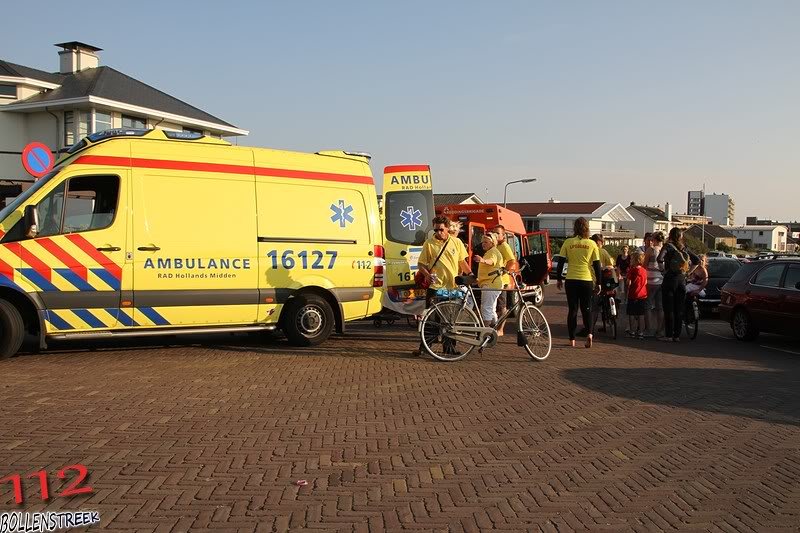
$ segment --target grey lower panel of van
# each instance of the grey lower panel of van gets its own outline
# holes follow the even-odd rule
[[[206,290],[158,290],[134,291],[135,306],[140,307],[203,306],[216,305],[257,305],[259,301],[259,289],[210,289]]]
[[[118,308],[120,304],[120,291],[48,291],[37,293],[46,309],[107,308]]]

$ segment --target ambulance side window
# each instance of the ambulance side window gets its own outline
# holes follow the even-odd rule
[[[120,181],[118,176],[82,176],[72,178],[61,184],[36,205],[41,228],[37,236],[46,236],[102,229],[111,225],[114,219],[117,209]]]

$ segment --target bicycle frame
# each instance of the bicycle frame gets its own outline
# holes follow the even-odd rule
[[[459,335],[445,335],[461,342],[476,346],[484,346],[492,340],[493,333],[496,342],[496,330],[492,327],[487,326],[480,312],[475,313],[481,326],[457,326],[457,333],[480,333],[481,337],[476,339]],[[523,293],[517,281],[516,276],[512,275],[514,290],[517,294],[518,298],[515,304],[506,310],[498,319],[498,323],[502,323],[505,320],[510,317],[513,312],[518,309],[522,309],[526,304]],[[488,289],[474,288],[469,285],[459,286],[467,289],[467,294],[463,299],[459,312],[466,309],[468,303],[471,302],[475,303],[475,291],[482,291],[499,290],[497,289]],[[500,289],[503,293],[511,291]],[[503,273],[499,273],[498,277]]]

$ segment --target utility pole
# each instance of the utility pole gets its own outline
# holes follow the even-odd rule
[[[704,182],[702,187],[701,210],[701,215],[705,218],[705,184]],[[702,232],[702,237],[701,241],[705,246],[705,228],[706,220],[703,220],[703,223],[701,224]]]

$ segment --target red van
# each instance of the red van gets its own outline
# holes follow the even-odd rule
[[[503,225],[507,234],[507,241],[518,259],[523,257],[534,258],[537,271],[543,269],[540,284],[531,286],[533,294],[531,300],[539,307],[544,299],[542,285],[547,283],[547,276],[552,264],[548,231],[526,232],[522,218],[519,213],[496,204],[452,204],[448,205],[435,205],[435,215],[443,215],[454,221],[459,221],[463,224],[459,237],[466,245],[471,266],[473,253],[483,254],[481,244],[483,235],[498,225]]]

